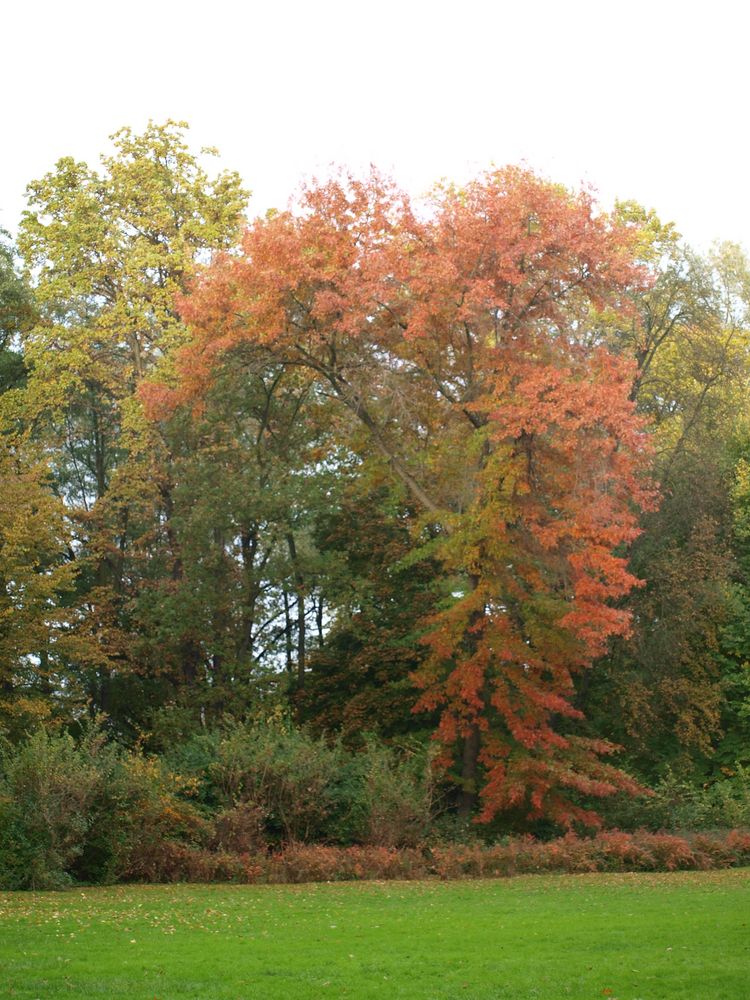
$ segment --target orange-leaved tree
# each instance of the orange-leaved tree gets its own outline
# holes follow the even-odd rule
[[[634,232],[598,212],[588,193],[572,193],[525,170],[510,168],[486,174],[461,189],[442,185],[421,210],[377,173],[363,181],[345,177],[308,188],[295,209],[269,215],[247,229],[240,253],[218,256],[180,305],[194,338],[183,354],[179,386],[152,385],[144,394],[152,413],[201,397],[219,365],[230,364],[237,345],[313,379],[329,397],[339,433],[367,443],[408,491],[418,512],[414,536],[445,568],[450,595],[424,624],[428,656],[416,679],[423,693],[418,707],[441,711],[438,737],[446,760],[460,760],[460,810],[469,815],[481,790],[483,820],[510,809],[564,823],[594,818],[574,800],[634,786],[623,773],[600,759],[614,748],[604,740],[586,740],[571,734],[575,677],[603,652],[610,636],[628,631],[628,612],[611,606],[637,582],[627,571],[623,548],[637,535],[637,511],[653,504],[648,437],[629,397],[635,367],[607,351],[592,333],[599,313],[626,310],[632,294],[648,280],[634,262]]]

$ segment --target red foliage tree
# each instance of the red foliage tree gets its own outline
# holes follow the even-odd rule
[[[469,812],[482,774],[482,820],[515,807],[565,824],[594,817],[569,802],[569,791],[597,797],[634,784],[599,758],[613,749],[609,743],[566,735],[563,719],[575,719],[574,678],[603,652],[609,637],[628,631],[628,613],[610,606],[635,584],[620,550],[637,535],[637,511],[653,504],[647,436],[629,398],[635,370],[595,342],[596,317],[601,310],[627,310],[628,296],[646,280],[633,261],[633,233],[599,213],[587,193],[573,194],[520,169],[510,168],[480,177],[463,189],[440,187],[425,210],[418,214],[403,194],[375,174],[366,181],[338,180],[307,189],[298,208],[257,221],[245,234],[241,254],[218,257],[180,306],[195,338],[183,355],[180,385],[151,389],[151,411],[201,396],[216,366],[241,342],[321,383],[348,421],[341,421],[342,434],[361,432],[411,494],[433,536],[430,550],[456,579],[453,603],[431,615],[425,639],[430,653],[416,680],[423,691],[419,706],[442,711],[438,738],[449,756],[462,746],[462,809]]]

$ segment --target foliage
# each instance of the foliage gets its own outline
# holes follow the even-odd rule
[[[717,660],[721,670],[723,688],[722,721],[723,736],[717,748],[716,759],[724,774],[730,773],[738,764],[745,769],[750,765],[750,647],[748,643],[750,631],[750,467],[745,457],[746,445],[744,433],[739,435],[737,443],[740,456],[736,461],[729,491],[731,507],[731,547],[734,558],[732,575],[727,590],[727,612],[723,618],[719,636]]]
[[[439,809],[441,789],[433,768],[431,756],[419,745],[397,755],[389,748],[371,739],[357,759],[361,769],[361,790],[358,796],[361,824],[358,839],[367,844],[388,847],[418,846],[430,837],[434,816]]]
[[[64,684],[70,662],[95,663],[101,655],[72,600],[76,579],[76,567],[68,560],[71,532],[67,509],[51,489],[49,472],[43,457],[8,435],[0,438],[0,478],[4,484],[0,496],[0,731],[16,739],[41,719],[60,714],[69,716],[80,708],[81,694],[72,683]]]
[[[714,830],[730,827],[750,828],[750,773],[740,765],[734,773],[721,775],[717,778],[702,785],[669,771],[651,788],[648,796],[625,800],[613,801],[606,810],[606,818],[609,823],[622,829],[630,830],[644,828],[651,830],[690,831]]]
[[[67,557],[76,563],[76,611],[81,630],[98,636],[99,660],[71,661],[65,682],[83,689],[94,710],[106,710],[113,726],[133,736],[145,706],[155,697],[166,698],[174,680],[156,659],[155,648],[165,637],[152,632],[144,647],[143,629],[150,623],[143,609],[152,605],[153,570],[172,582],[161,602],[163,618],[169,618],[171,591],[182,576],[179,542],[172,527],[175,439],[161,436],[145,423],[134,391],[147,373],[160,364],[168,365],[171,350],[185,339],[185,330],[174,309],[174,295],[185,287],[199,261],[213,249],[230,245],[239,228],[245,197],[237,174],[225,172],[212,179],[185,143],[185,124],[169,121],[162,125],[150,123],[141,136],[126,128],[113,135],[114,154],[103,158],[100,172],[68,157],[59,160],[54,170],[28,185],[28,205],[17,240],[32,285],[37,315],[19,331],[18,338],[28,372],[26,381],[3,396],[3,421],[49,455],[53,488],[65,505],[73,531]],[[190,652],[190,630],[173,618],[167,649],[176,647],[183,662]],[[179,612],[190,615],[190,606],[183,602]],[[192,668],[180,662],[181,674]],[[140,643],[131,639],[140,630]]]
[[[632,396],[654,425],[655,473],[662,486],[662,507],[643,518],[643,532],[631,549],[631,569],[645,584],[629,598],[635,626],[630,638],[618,643],[582,692],[580,702],[598,729],[604,720],[612,737],[626,747],[631,765],[651,782],[658,779],[667,764],[701,781],[727,728],[735,733],[733,676],[739,680],[736,665],[720,655],[724,637],[743,633],[742,614],[732,587],[737,575],[737,546],[733,534],[732,496],[738,432],[744,426],[748,380],[748,264],[736,246],[720,245],[703,259],[686,247],[672,225],[663,225],[656,216],[632,204],[620,206],[621,215],[642,232],[641,254],[655,275],[652,287],[637,298],[638,322],[598,331],[616,351],[632,355],[640,365]],[[731,767],[742,742],[732,736],[718,764]]]
[[[40,729],[15,755],[6,754],[2,762],[2,783],[0,787],[0,831],[2,884],[8,888],[51,888],[65,884],[71,880],[71,870],[82,852],[91,825],[95,800],[100,787],[100,773],[91,759],[94,752],[103,747],[100,733],[78,747],[69,735],[52,737]]]
[[[241,804],[258,809],[276,838],[305,841],[324,840],[340,811],[347,776],[341,749],[327,745],[324,740],[313,740],[279,719],[267,723],[232,729],[218,745],[216,761],[210,765],[210,776],[225,801],[231,805]]]
[[[184,764],[192,760],[192,772],[175,773],[162,760],[108,743],[101,727],[88,727],[76,742],[67,732],[52,734],[40,729],[16,749],[5,748],[0,775],[0,883],[7,888],[50,888],[74,882],[220,880],[247,882],[504,875],[540,871],[662,870],[727,866],[750,861],[750,834],[725,832],[730,825],[749,826],[750,813],[747,776],[743,773],[701,795],[674,778],[662,783],[646,806],[622,804],[619,822],[641,819],[659,833],[606,831],[592,838],[573,835],[546,841],[527,836],[489,845],[475,838],[460,842],[442,840],[434,821],[441,803],[428,756],[417,748],[397,754],[372,740],[357,754],[312,738],[280,719],[231,728],[180,754]],[[724,828],[722,833],[668,833],[663,830]]]
[[[244,881],[272,845],[320,841],[382,845],[388,848],[421,844],[430,832],[437,794],[428,756],[417,748],[399,754],[371,741],[359,754],[308,736],[281,718],[271,718],[191,742],[165,760],[107,742],[102,726],[87,727],[79,740],[64,732],[53,734],[40,729],[15,749],[5,748],[0,777],[0,881],[8,887],[46,888],[71,882],[156,881],[194,877],[222,877],[221,871]]]
[[[633,261],[629,230],[596,213],[587,195],[572,195],[523,171],[510,169],[482,177],[461,191],[445,188],[436,192],[431,216],[417,217],[404,195],[375,175],[365,182],[346,179],[307,189],[300,208],[257,222],[244,236],[242,256],[221,256],[181,306],[195,338],[182,355],[182,385],[174,391],[161,385],[146,389],[151,414],[165,413],[179,400],[202,395],[220,356],[243,342],[269,354],[276,365],[306,371],[334,397],[342,414],[409,492],[425,527],[431,524],[444,572],[460,578],[455,600],[429,618],[428,660],[418,673],[422,708],[441,711],[438,739],[449,750],[464,746],[464,806],[474,796],[478,756],[485,769],[483,818],[524,803],[529,813],[569,822],[584,815],[565,795],[569,787],[595,796],[610,794],[627,779],[597,759],[612,748],[604,741],[568,737],[551,720],[579,715],[571,702],[574,676],[628,626],[628,614],[607,605],[637,582],[615,550],[638,534],[634,507],[652,504],[645,473],[648,442],[628,396],[635,369],[601,348],[589,348],[575,333],[592,308],[624,309],[625,295],[644,281]]]
[[[292,842],[414,847],[439,831],[469,845],[506,833],[555,834],[607,822],[658,827],[680,820],[692,828],[743,816],[750,718],[750,598],[748,432],[750,269],[742,250],[729,243],[695,254],[671,225],[631,201],[602,213],[592,199],[513,166],[483,174],[459,188],[445,182],[418,204],[376,172],[359,180],[343,173],[305,188],[288,210],[253,220],[243,234],[245,195],[238,175],[206,168],[211,151],[191,151],[184,122],[117,131],[98,168],[65,157],[31,185],[17,250],[0,234],[0,733],[19,748],[41,722],[52,741],[103,711],[108,776],[87,806],[85,837],[48,850],[49,878],[171,877],[220,870],[245,879],[242,858]],[[131,850],[138,822],[154,831],[138,856]],[[626,805],[615,793],[637,794],[641,780],[656,792]],[[80,750],[38,746],[52,760]]]
[[[427,837],[440,806],[440,789],[431,767],[430,755],[419,745],[394,750],[370,737],[359,751],[348,750],[338,741],[332,743],[309,734],[278,714],[195,739],[167,756],[169,767],[184,777],[210,811],[215,825],[214,845],[248,854],[280,842],[355,842],[388,846],[417,845]]]
[[[26,372],[23,356],[19,351],[17,341],[20,334],[34,322],[35,314],[33,299],[30,289],[18,273],[15,251],[4,230],[0,229],[0,395],[9,389],[20,386],[23,382]]]
[[[157,760],[146,758],[137,753],[123,754],[114,744],[108,744],[101,727],[89,727],[77,743],[68,733],[50,734],[40,728],[14,752],[7,748],[3,756],[0,789],[0,882],[7,888],[53,888],[76,880],[99,882],[135,879],[161,879],[169,872],[174,850],[185,849],[205,832],[205,825],[196,811],[178,792],[186,792],[186,784],[168,773]]]
[[[414,558],[413,542],[409,531],[410,509],[397,489],[388,488],[387,471],[370,462],[367,474],[348,483],[336,506],[322,511],[315,526],[316,545],[326,563],[325,589],[331,619],[324,643],[310,655],[307,682],[293,693],[293,704],[299,719],[317,733],[338,734],[347,745],[361,746],[369,732],[391,739],[414,733],[417,728],[432,729],[437,719],[426,714],[415,715],[413,708],[418,693],[412,676],[426,656],[420,641],[420,620],[428,613],[443,582],[436,561],[427,557]]]
[[[616,831],[604,831],[591,838],[580,838],[573,834],[548,842],[537,842],[532,839],[512,839],[505,845],[493,847],[455,847],[434,848],[432,852],[434,871],[443,878],[470,877],[492,877],[541,872],[670,871],[681,869],[699,870],[746,864],[750,847],[750,834],[735,831],[721,836],[698,835],[683,837],[665,833],[653,834],[642,831],[632,834]]]

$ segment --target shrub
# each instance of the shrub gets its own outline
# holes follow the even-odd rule
[[[747,863],[750,856],[750,833],[735,831],[722,835],[693,835],[686,837],[642,831],[631,833],[620,831],[607,831],[590,838],[581,838],[572,833],[549,842],[537,841],[530,837],[511,838],[504,844],[491,846],[475,845],[445,845],[433,847],[430,852],[432,872],[442,878],[487,877],[549,872],[662,871],[715,868]]]
[[[392,847],[416,846],[428,838],[435,808],[436,785],[433,773],[431,755],[422,747],[407,748],[398,752],[371,739],[357,757],[359,773],[357,811],[359,818],[355,831],[356,839],[365,844]]]
[[[175,841],[168,840],[162,842],[154,859],[156,863],[152,869],[153,874],[147,881],[164,883],[175,882],[228,882],[251,883],[259,880],[264,870],[263,861],[248,855],[222,851],[209,850],[192,845]]]
[[[404,879],[425,878],[428,873],[428,865],[422,851],[408,848],[400,849],[370,846],[341,847],[316,845],[290,844],[269,859],[265,874],[266,881],[280,883],[293,883],[374,879]]]
[[[624,871],[665,871],[722,867],[747,863],[750,859],[750,833],[736,831],[720,836],[693,835],[687,838],[641,831],[634,833],[610,831],[582,839],[573,833],[549,842],[538,841],[530,836],[511,838],[504,843],[489,846],[480,844],[436,845],[429,849],[393,848],[367,846],[349,847],[291,844],[267,859],[256,861],[263,873],[258,877],[270,882],[306,882],[363,879],[409,879],[436,876],[442,879],[507,877],[522,874]]]
[[[104,739],[100,731],[92,730],[79,745],[67,734],[51,735],[40,729],[15,751],[6,751],[0,760],[0,883],[6,888],[55,888],[69,883],[75,862],[82,855],[93,820],[95,803],[102,786],[102,772],[93,762],[96,755],[105,753]]]
[[[275,718],[268,721],[234,727],[218,744],[215,762],[209,765],[209,772],[227,808],[243,805],[254,808],[264,815],[267,832],[271,840],[311,842],[331,839],[332,832],[339,826],[351,800],[351,793],[346,793],[346,782],[351,779],[350,760],[339,744],[330,745],[321,739],[315,739],[281,719]]]
[[[210,731],[197,733],[185,741],[172,744],[167,751],[159,756],[167,770],[189,780],[194,793],[195,800],[210,809],[215,810],[226,804],[227,796],[216,785],[212,776],[212,766],[217,760],[219,746],[223,738],[221,731]]]
[[[668,771],[647,796],[616,800],[602,808],[608,822],[619,828],[632,830],[642,828],[653,831],[708,830],[750,826],[750,769],[738,766],[735,772],[703,785],[688,781]]]
[[[607,830],[586,838],[572,833],[545,842],[529,835],[510,837],[492,845],[465,836],[463,842],[431,842],[436,795],[428,754],[420,748],[399,751],[371,742],[358,755],[314,739],[277,719],[270,723],[239,726],[219,737],[209,736],[190,749],[192,775],[176,775],[159,759],[106,743],[102,731],[93,725],[77,743],[69,735],[38,732],[15,750],[6,750],[0,758],[0,885],[5,888],[57,888],[74,881],[179,881],[304,882],[360,879],[501,877],[526,873],[710,869],[750,863],[750,831],[714,832],[702,830],[680,835],[662,830]],[[742,804],[735,788],[731,801]]]
[[[52,735],[40,730],[14,751],[6,751],[0,763],[0,883],[7,888],[56,888],[75,880],[99,883],[123,880],[159,880],[168,877],[174,865],[174,844],[202,846],[210,837],[211,827],[184,795],[191,791],[189,783],[169,773],[159,761],[106,743],[102,730],[93,725],[77,743],[67,734]]]
[[[212,848],[238,854],[248,854],[265,853],[269,847],[265,829],[266,814],[262,807],[252,803],[244,802],[219,812],[214,818],[211,844]]]
[[[175,859],[183,856],[184,850],[203,847],[210,839],[212,831],[211,825],[191,802],[181,796],[191,792],[190,782],[167,771],[158,759],[132,753],[122,756],[102,808],[102,819],[108,823],[112,879],[126,881],[171,881],[181,878],[179,864],[175,869]]]

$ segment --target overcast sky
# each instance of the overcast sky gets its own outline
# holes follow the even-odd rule
[[[714,238],[737,240],[750,249],[750,200],[748,196],[748,22],[739,3],[644,0],[539,0],[535,2],[407,0],[330,0],[245,2],[152,0],[37,2],[6,4],[2,14],[2,155],[0,159],[0,225],[15,231],[27,182],[49,170],[60,155],[71,155],[94,164],[117,127],[173,117],[189,121],[194,145],[218,145],[224,166],[237,169],[253,192],[252,211],[283,205],[301,179],[337,163],[358,169],[374,162],[417,194],[442,176],[460,180],[485,167],[523,161],[556,181],[593,184],[606,204],[615,196],[638,199],[675,223],[690,241],[705,247]]]

